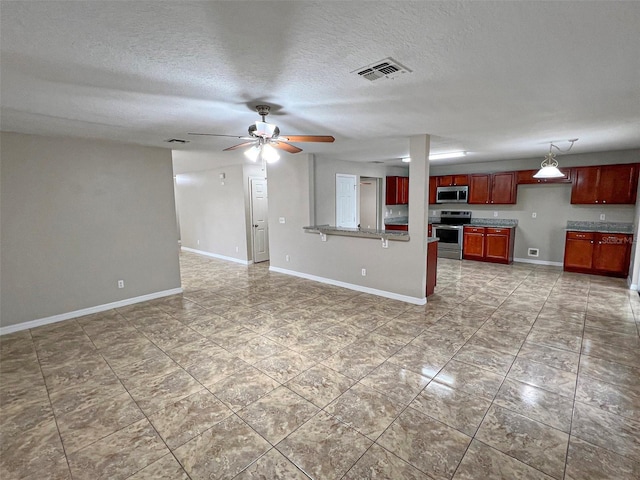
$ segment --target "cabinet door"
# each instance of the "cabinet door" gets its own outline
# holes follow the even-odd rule
[[[409,177],[399,177],[399,199],[398,203],[405,205],[409,203]]]
[[[594,242],[594,234],[590,233],[567,232],[565,247],[564,264],[565,270],[569,269],[588,270],[592,269],[593,262]]]
[[[485,237],[485,255],[486,259],[494,261],[505,262],[509,262],[509,255],[510,237],[508,229],[498,229],[488,228]]]
[[[490,200],[492,204],[516,204],[516,189],[515,172],[506,172],[504,173],[497,173],[492,175]]]
[[[475,260],[483,259],[485,255],[484,244],[484,227],[477,227],[467,228],[465,227],[463,235],[463,258]]]
[[[630,254],[632,239],[632,235],[616,234],[596,234],[595,239],[595,247],[593,261],[593,269],[598,271],[621,276],[625,278],[628,274],[630,259]]]
[[[452,186],[453,184],[453,176],[449,175],[445,176],[440,176],[436,177],[437,179],[437,186],[441,187],[446,186]]]
[[[452,184],[456,186],[468,186],[469,184],[469,176],[467,175],[453,175],[452,178]]]
[[[488,174],[474,174],[469,176],[469,195],[468,204],[488,204],[490,200],[490,192],[491,176]]]
[[[429,180],[429,204],[431,205],[435,205],[437,199],[436,195],[437,181],[437,177],[430,177]]]
[[[593,204],[598,203],[598,193],[597,189],[598,185],[598,180],[600,171],[599,167],[578,167],[573,169],[573,182],[571,196],[571,204]]]
[[[636,199],[637,183],[637,167],[634,163],[624,165],[609,165],[600,167],[600,175],[598,183],[598,203],[605,204],[634,204]]]
[[[397,182],[398,177],[394,176],[386,176],[385,205],[398,205],[397,192],[397,186],[398,180]]]

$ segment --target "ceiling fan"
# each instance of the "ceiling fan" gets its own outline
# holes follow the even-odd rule
[[[255,162],[261,154],[266,162],[276,161],[279,157],[275,149],[279,149],[292,153],[298,153],[303,150],[290,143],[293,142],[335,142],[335,137],[326,135],[291,135],[281,136],[279,128],[275,124],[267,123],[265,117],[269,114],[271,106],[265,105],[257,105],[256,108],[258,114],[262,117],[262,121],[257,121],[248,127],[248,136],[239,136],[203,133],[187,133],[191,135],[213,136],[237,138],[248,141],[224,149],[223,151],[233,150],[245,147],[251,147],[244,154]]]

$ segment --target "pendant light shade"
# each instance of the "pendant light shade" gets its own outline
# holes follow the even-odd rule
[[[545,156],[544,160],[542,161],[540,170],[532,177],[538,179],[553,178],[561,178],[565,176],[558,168],[558,162],[555,157],[555,155],[552,151],[553,146],[559,151],[565,153],[569,151],[573,145],[578,139],[568,140],[571,143],[568,149],[564,151],[552,143],[550,143],[549,152]]]
[[[558,168],[558,163],[556,159],[554,154],[550,151],[545,157],[545,158],[541,164],[541,169],[532,177],[537,178],[559,178],[565,176]]]

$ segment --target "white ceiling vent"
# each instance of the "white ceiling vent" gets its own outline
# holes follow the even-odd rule
[[[382,78],[392,79],[402,74],[411,72],[412,71],[390,57],[384,59],[353,71],[350,73],[355,73],[359,76],[368,80],[373,81]]]

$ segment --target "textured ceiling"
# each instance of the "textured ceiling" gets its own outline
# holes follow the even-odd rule
[[[243,135],[248,125],[259,118],[252,108],[259,103],[274,105],[269,120],[278,124],[283,134],[331,134],[337,138],[335,144],[298,144],[307,151],[335,158],[367,161],[399,158],[408,154],[408,136],[425,133],[433,134],[432,151],[468,150],[467,162],[543,156],[550,142],[579,137],[573,153],[640,148],[640,1],[491,2],[259,1],[196,2],[94,1],[1,1],[0,101],[2,130],[51,135],[74,135],[171,148],[166,138],[187,138],[191,143],[178,149],[220,150],[235,143],[233,138],[187,137],[188,131]],[[413,71],[393,79],[367,81],[350,72],[390,56]]]

